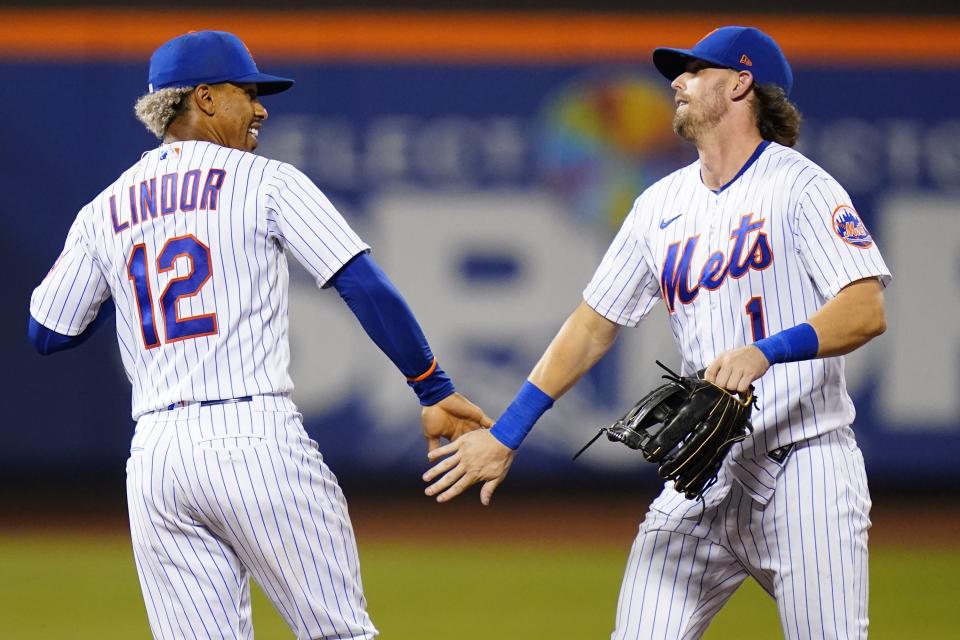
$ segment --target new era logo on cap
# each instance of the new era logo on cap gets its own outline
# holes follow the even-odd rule
[[[780,87],[789,95],[793,82],[792,70],[779,46],[769,35],[753,27],[725,26],[714,30],[690,49],[660,47],[653,51],[653,61],[657,69],[671,81],[684,72],[689,59],[697,59],[722,67],[751,72],[758,84],[772,84]]]

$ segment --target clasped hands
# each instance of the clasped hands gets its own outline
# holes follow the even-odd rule
[[[422,477],[429,485],[424,492],[439,502],[446,502],[458,496],[475,483],[482,482],[480,497],[482,504],[489,505],[495,490],[505,478],[513,462],[515,452],[491,435],[489,428],[495,423],[482,410],[459,393],[454,393],[435,405],[423,408],[421,417],[424,435],[428,444],[428,458],[433,465]],[[745,391],[752,383],[766,372],[770,365],[761,351],[754,346],[749,345],[720,353],[705,370],[705,379],[731,391]],[[449,440],[448,444],[442,446],[441,439]]]
[[[513,461],[514,451],[502,444],[490,434],[489,429],[494,422],[478,407],[457,392],[436,404],[422,409],[421,419],[423,431],[428,447],[428,458],[434,465],[422,476],[425,482],[434,482],[424,492],[429,496],[436,496],[437,502],[445,502],[452,499],[477,482],[484,482],[481,491],[481,503],[488,505],[496,488],[506,476]],[[449,440],[448,444],[442,445],[441,439]]]

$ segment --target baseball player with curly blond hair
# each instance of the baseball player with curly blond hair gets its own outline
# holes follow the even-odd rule
[[[696,639],[744,579],[752,576],[776,601],[785,638],[865,638],[867,634],[867,538],[870,504],[862,456],[851,428],[856,413],[845,387],[843,357],[885,330],[883,289],[891,276],[874,242],[843,188],[825,171],[791,148],[799,134],[800,114],[788,98],[794,81],[790,65],[774,40],[755,28],[731,26],[712,31],[691,49],[658,48],[652,61],[675,90],[674,131],[695,145],[700,159],[657,182],[641,194],[583,294],[583,301],[563,325],[514,401],[491,430],[470,433],[429,455],[438,463],[425,474],[427,494],[448,501],[476,482],[484,482],[480,499],[486,504],[509,471],[515,451],[538,418],[610,349],[621,327],[637,325],[660,300],[666,306],[685,376],[705,368],[705,380],[738,393],[754,385],[759,402],[751,433],[731,449],[702,501],[686,499],[671,480],[651,505],[631,551],[621,588],[613,639]]]
[[[249,578],[254,577],[298,638],[368,639],[378,635],[366,610],[355,541],[343,494],[290,398],[287,252],[303,265],[322,287],[336,288],[369,335],[402,372],[421,402],[424,432],[430,449],[469,430],[491,425],[490,419],[461,395],[437,363],[418,324],[403,298],[368,254],[369,249],[319,189],[293,166],[253,155],[267,112],[260,97],[290,89],[294,81],[261,73],[243,43],[229,32],[201,31],[179,36],[162,45],[151,57],[148,93],[137,102],[136,115],[162,140],[79,212],[58,261],[31,296],[29,334],[41,354],[80,345],[105,316],[97,313],[108,297],[115,301],[117,335],[124,367],[133,387],[133,415],[137,423],[127,467],[128,506],[135,559],[153,636],[161,638],[252,638]]]

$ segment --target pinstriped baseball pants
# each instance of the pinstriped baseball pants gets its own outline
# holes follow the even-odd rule
[[[152,633],[157,639],[252,639],[249,577],[256,580],[298,638],[372,639],[378,634],[366,611],[353,532],[344,497],[333,474],[324,463],[316,445],[305,432],[295,407],[286,397],[256,396],[249,402],[209,406],[194,405],[142,417],[137,424],[127,468],[128,506],[135,559]]]
[[[700,639],[717,612],[747,577],[753,577],[767,593],[775,598],[784,637],[790,640],[813,639],[858,639],[867,638],[868,554],[867,548],[870,502],[862,456],[849,426],[799,444],[784,463],[770,501],[765,506],[756,501],[729,475],[722,479],[729,486],[722,499],[703,508],[681,498],[670,486],[653,502],[631,550],[618,603],[613,640]]]

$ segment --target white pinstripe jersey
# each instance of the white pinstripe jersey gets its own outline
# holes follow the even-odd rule
[[[30,312],[39,323],[63,335],[78,335],[89,325],[108,296],[113,296],[117,311],[116,326],[122,361],[133,388],[133,417],[182,401],[202,401],[290,391],[288,331],[288,270],[284,250],[289,250],[323,286],[351,257],[368,249],[325,196],[307,177],[290,165],[206,142],[189,141],[163,145],[149,152],[78,213],[58,261],[32,295]]]
[[[660,299],[667,305],[674,337],[682,359],[684,375],[706,367],[718,354],[802,323],[847,284],[874,275],[888,282],[891,274],[842,187],[822,169],[796,151],[775,143],[764,143],[737,177],[716,194],[702,183],[699,161],[671,174],[646,190],[637,200],[584,293],[584,300],[596,311],[617,324],[635,326]],[[755,383],[760,410],[752,416],[755,432],[733,451],[735,459],[748,459],[854,422],[854,408],[845,388],[843,357],[774,365]]]

